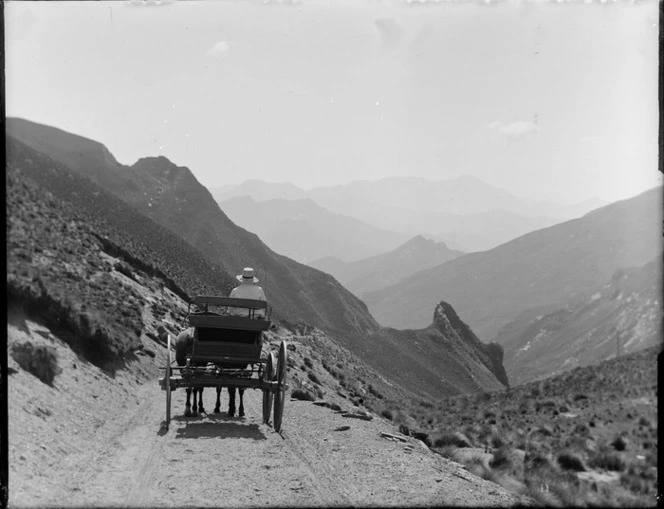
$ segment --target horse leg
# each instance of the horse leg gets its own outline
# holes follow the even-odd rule
[[[192,415],[191,411],[191,407],[190,400],[192,389],[187,387],[186,391],[187,397],[186,402],[185,417],[189,417]]]
[[[240,398],[239,415],[240,417],[244,417],[245,415],[243,404],[243,399],[244,389],[240,389],[238,390]]]
[[[228,388],[229,398],[229,404],[228,415],[232,418],[235,414],[235,394],[236,392],[235,387],[230,387]]]
[[[192,417],[197,415],[197,403],[198,395],[199,391],[197,387],[192,389],[193,395],[193,401],[191,413]]]
[[[204,414],[206,413],[203,405],[203,398],[202,400],[203,392],[204,388],[202,386],[199,390],[199,395],[198,410],[199,414]]]
[[[220,413],[220,396],[222,389],[221,387],[216,387],[216,403],[214,411],[214,413]]]

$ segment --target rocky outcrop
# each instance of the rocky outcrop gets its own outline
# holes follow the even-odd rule
[[[475,344],[480,344],[480,340],[464,322],[459,317],[451,305],[444,301],[440,301],[435,308],[432,325],[438,329],[442,333],[447,336],[453,336],[468,342]]]
[[[485,365],[491,370],[499,381],[504,385],[509,387],[509,381],[503,363],[504,351],[501,345],[495,343],[483,344],[477,336],[466,323],[461,320],[452,306],[444,301],[442,301],[435,307],[432,326],[438,330],[447,338],[453,337],[465,343],[470,344],[477,348],[486,355]]]
[[[506,370],[503,363],[504,357],[504,348],[499,344],[494,342],[484,345],[485,350],[491,361],[493,370],[496,376],[506,387],[510,386]]]

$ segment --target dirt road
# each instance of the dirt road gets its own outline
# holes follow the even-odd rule
[[[149,506],[334,506],[451,504],[456,505],[508,505],[515,500],[495,485],[473,477],[455,465],[433,454],[412,438],[404,442],[382,438],[380,431],[395,433],[387,424],[343,417],[328,408],[316,406],[309,402],[289,401],[286,409],[284,429],[280,435],[261,422],[260,391],[245,392],[246,417],[229,418],[225,413],[184,418],[179,411],[167,432],[160,425],[164,408],[162,394],[155,394],[155,387],[144,386],[145,400],[150,403],[134,424],[98,466],[98,474],[71,499],[73,505],[90,505]],[[174,408],[184,409],[184,392],[174,392]]]
[[[246,416],[230,418],[226,413],[213,414],[214,392],[208,388],[204,399],[209,414],[191,418],[183,418],[185,392],[180,389],[173,393],[173,419],[167,432],[162,425],[165,414],[165,393],[159,389],[156,378],[144,381],[134,372],[121,371],[110,377],[77,358],[60,340],[31,322],[22,330],[10,327],[10,342],[29,340],[57,346],[61,365],[78,366],[62,371],[52,387],[42,383],[13,363],[10,379],[10,506],[161,507],[205,506],[230,507],[283,506],[457,505],[470,506],[514,505],[520,500],[497,485],[473,476],[454,463],[432,452],[415,439],[398,435],[390,423],[375,415],[372,421],[355,419],[308,401],[286,400],[282,433],[278,434],[261,420],[261,392],[250,390],[245,393]],[[227,394],[224,390],[221,409],[227,410]],[[384,437],[383,432],[399,438]]]

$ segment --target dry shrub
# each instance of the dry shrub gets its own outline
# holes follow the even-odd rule
[[[389,420],[392,420],[394,417],[393,412],[389,409],[383,409],[380,414],[384,417]]]
[[[369,384],[367,390],[368,388],[368,392],[378,399],[384,399],[384,395],[377,390],[372,384]]]
[[[36,346],[29,342],[13,344],[11,350],[12,357],[22,368],[30,373],[46,384],[52,386],[55,378],[62,370],[58,365],[57,353],[54,347],[42,345]]]
[[[552,400],[549,400],[545,401],[536,403],[535,408],[535,409],[538,413],[541,409],[546,408],[555,408],[556,406],[556,402]]]
[[[458,463],[461,463],[461,459],[459,455],[458,448],[453,445],[446,445],[441,448],[438,452],[442,456]]]
[[[580,494],[578,489],[568,482],[555,482],[550,487],[550,491],[561,503],[563,507],[580,507],[585,505],[583,502],[583,498]]]
[[[579,455],[569,451],[561,452],[557,457],[558,464],[565,470],[569,470],[573,471],[578,472],[586,471],[586,468],[581,457]]]
[[[641,426],[648,427],[648,428],[652,426],[651,421],[644,417],[641,417],[638,422],[639,425]]]
[[[548,484],[529,484],[525,492],[525,495],[535,500],[545,507],[561,507],[562,505],[559,499],[550,490]]]
[[[615,450],[619,451],[623,451],[627,448],[628,442],[626,438],[622,436],[617,436],[611,443]]]
[[[306,401],[314,401],[315,399],[314,397],[310,392],[305,389],[294,389],[291,393],[291,398],[294,399]]]
[[[482,458],[479,456],[472,456],[463,462],[466,469],[467,470],[476,476],[484,478],[487,469]]]
[[[551,471],[555,470],[555,465],[554,465],[550,456],[541,452],[534,452],[526,454],[524,459],[524,463],[526,463],[529,470],[544,470]]]
[[[493,456],[489,463],[490,467],[496,469],[512,469],[515,465],[515,459],[514,451],[509,447],[503,446],[494,451]]]
[[[624,471],[626,467],[625,461],[620,453],[612,451],[604,450],[591,457],[589,461],[589,465],[594,468],[599,468],[619,472]]]
[[[453,433],[445,433],[435,439],[433,442],[434,447],[439,448],[443,448],[447,446],[454,446],[458,448],[465,448],[472,447],[470,440],[463,434],[459,432],[455,432]]]
[[[497,434],[492,434],[490,439],[490,443],[492,447],[498,449],[503,447],[506,445],[505,441],[501,435]]]

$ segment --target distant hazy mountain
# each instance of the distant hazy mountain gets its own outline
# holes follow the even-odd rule
[[[482,251],[490,249],[527,233],[551,226],[560,221],[547,217],[527,217],[503,210],[492,210],[487,212],[467,214],[460,216],[456,216],[452,222],[453,226],[448,226],[444,229],[439,230],[437,237],[448,239],[466,247],[469,252]]]
[[[270,183],[253,179],[236,186],[224,186],[220,188],[209,190],[217,202],[222,202],[237,197],[250,196],[256,201],[263,201],[275,199],[292,200],[304,199],[308,197],[308,193],[290,182],[276,183]]]
[[[270,278],[265,290],[275,311],[275,316],[293,322],[299,321],[337,332],[364,332],[376,329],[377,325],[362,302],[328,275],[273,252],[255,235],[235,225],[220,209],[206,188],[199,183],[188,168],[177,166],[164,157],[143,158],[130,167],[119,165],[102,144],[61,130],[20,119],[7,119],[7,133],[37,151],[88,178],[154,221],[174,232],[231,275],[237,274],[245,266],[252,266]],[[184,257],[180,263],[189,263]]]
[[[360,298],[364,292],[376,290],[393,284],[421,270],[436,266],[462,255],[462,252],[449,249],[445,243],[428,240],[421,236],[417,236],[392,251],[354,262],[345,262],[333,257],[326,257],[313,262],[310,265],[332,275],[347,288]]]
[[[459,177],[445,180],[435,181],[418,177],[393,177],[370,181],[356,181],[343,185],[318,187],[310,190],[304,190],[290,183],[272,183],[256,180],[250,180],[236,186],[227,186],[210,190],[217,201],[223,201],[229,198],[248,195],[259,201],[271,199],[293,199],[310,198],[333,211],[346,212],[348,205],[352,209],[359,203],[378,205],[397,208],[457,214],[470,214],[496,210],[502,210],[527,217],[547,216],[556,220],[564,220],[578,217],[608,202],[595,198],[572,204],[560,204],[518,197],[502,189],[490,185],[478,178],[471,175],[464,175]]]
[[[519,198],[504,190],[494,187],[471,175],[465,175],[460,177],[446,180],[434,181],[417,177],[396,177],[386,178],[375,181],[356,181],[343,186],[321,187],[312,189],[309,193],[312,198],[334,210],[332,203],[336,207],[343,207],[361,201],[384,206],[432,212],[441,212],[461,215],[485,212],[492,210],[503,210],[526,216],[538,216],[543,214],[537,208],[539,204],[535,201]]]
[[[257,234],[270,248],[279,253],[304,263],[327,256],[333,256],[346,261],[357,260],[393,249],[409,237],[405,234],[392,232],[378,229],[351,217],[330,212],[309,199],[290,200],[274,199],[259,202],[247,196],[228,199],[218,204],[222,210],[238,225]]]
[[[583,296],[545,313],[539,310],[528,310],[501,329],[495,340],[505,347],[505,367],[513,385],[547,377],[580,366],[585,366],[662,343],[662,319],[664,312],[662,293],[662,254],[656,260],[642,267],[618,270],[606,284]]]
[[[519,198],[501,189],[489,185],[475,177],[467,175],[458,178],[440,181],[411,177],[388,178],[375,181],[356,181],[346,185],[316,188],[306,191],[291,184],[274,184],[256,181],[249,181],[214,196],[218,199],[247,195],[258,201],[281,198],[292,199],[307,197],[330,211],[353,217],[380,229],[405,233],[411,236],[428,234],[454,244],[463,251],[487,250],[526,233],[552,225],[560,221],[580,216],[603,202],[594,200],[572,205],[561,205]]]
[[[505,325],[525,309],[559,303],[599,287],[622,267],[638,267],[650,262],[662,249],[661,188],[655,188],[636,197],[603,207],[580,218],[527,234],[489,251],[465,255],[437,267],[420,272],[394,286],[364,294],[364,299],[377,320],[384,325],[399,328],[412,328],[424,326],[428,318],[425,310],[442,298],[451,303],[481,338],[491,338]]]

